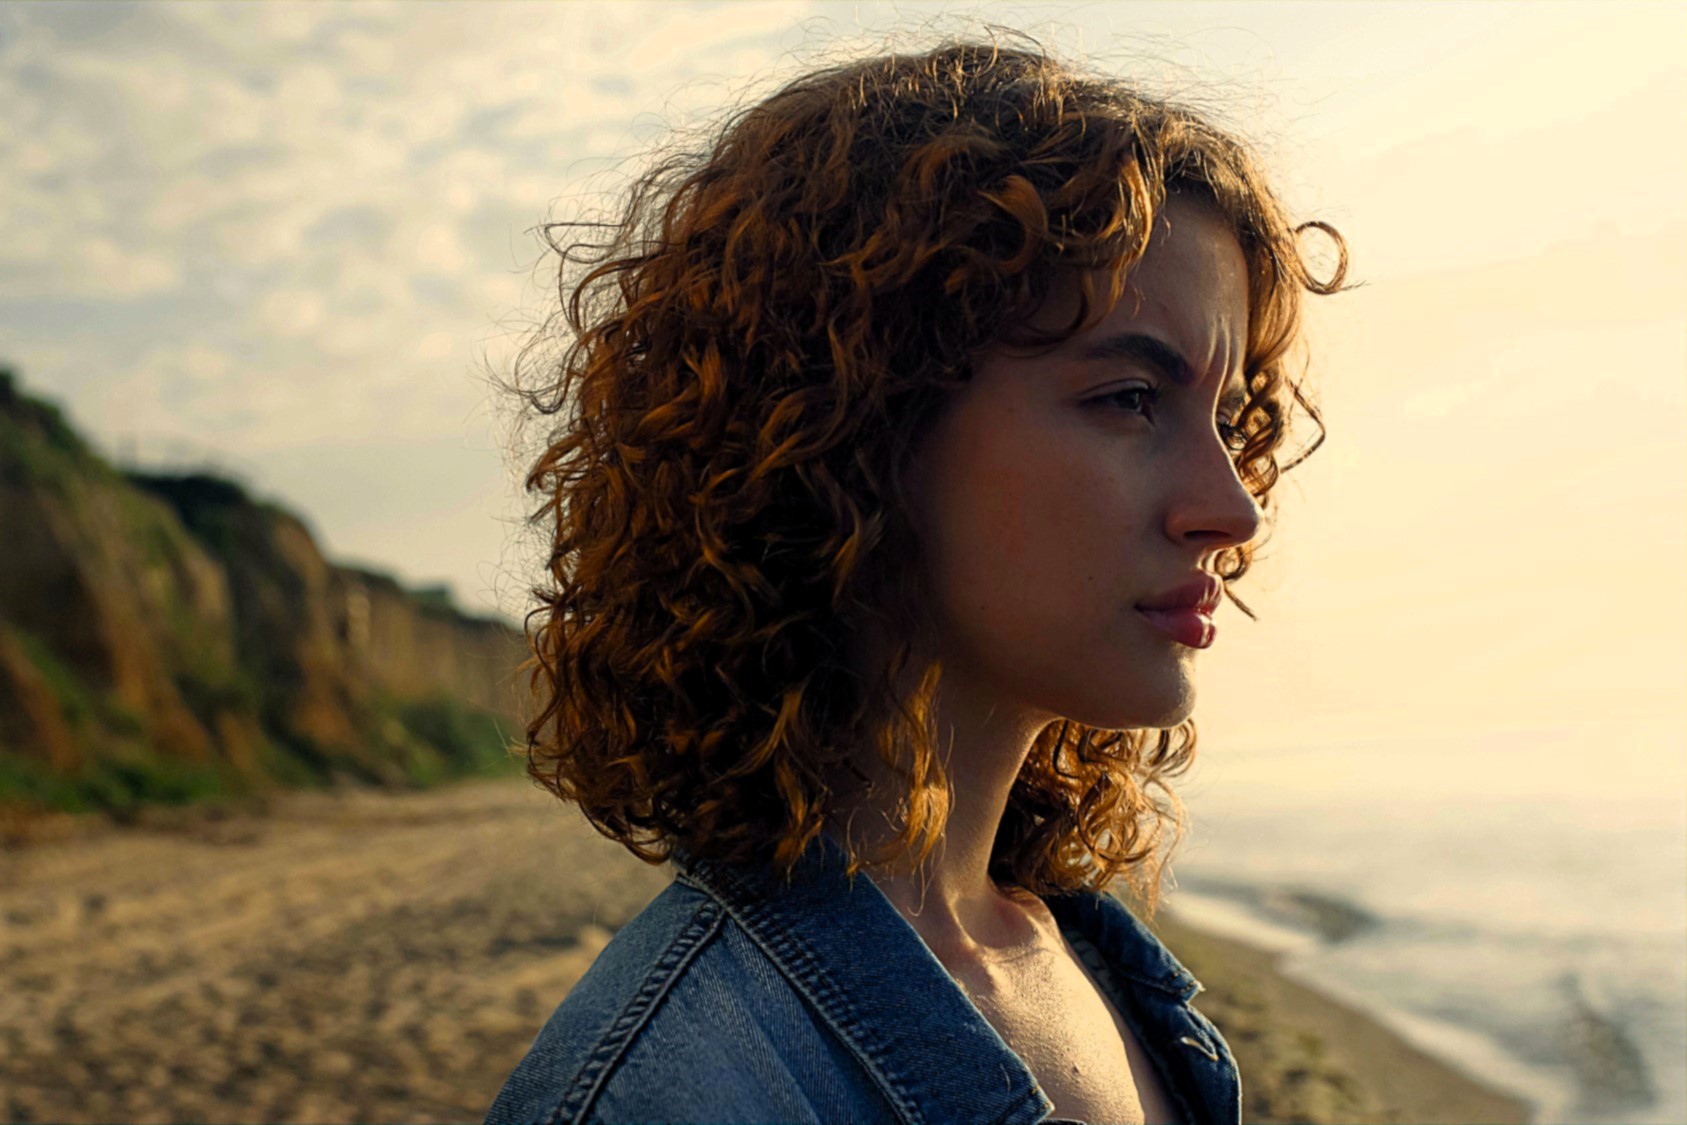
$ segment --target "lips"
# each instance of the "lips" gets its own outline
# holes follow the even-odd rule
[[[1216,609],[1222,594],[1222,585],[1216,577],[1202,576],[1137,603],[1137,608],[1143,610],[1159,610],[1198,609],[1209,615]]]
[[[1178,643],[1189,647],[1203,649],[1210,646],[1216,638],[1216,627],[1211,618],[1222,593],[1222,583],[1210,576],[1203,576],[1141,602],[1135,608],[1162,633]]]
[[[1207,614],[1198,609],[1179,609],[1155,610],[1139,608],[1139,612],[1165,635],[1180,644],[1194,648],[1204,649],[1210,646],[1216,638],[1216,626]]]

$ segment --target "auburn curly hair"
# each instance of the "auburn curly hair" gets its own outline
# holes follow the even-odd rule
[[[612,224],[547,223],[544,238],[560,256],[560,308],[517,357],[515,385],[546,421],[545,445],[525,483],[543,502],[531,518],[550,546],[546,578],[528,622],[537,710],[527,730],[528,774],[645,862],[666,862],[678,845],[693,857],[772,865],[787,878],[833,806],[827,779],[869,745],[902,783],[895,854],[922,863],[944,833],[948,791],[932,717],[942,667],[913,661],[931,635],[903,471],[951,392],[967,380],[973,355],[1027,321],[1059,275],[1077,273],[1083,326],[1110,310],[1169,195],[1204,200],[1229,220],[1247,260],[1249,316],[1239,476],[1269,517],[1273,484],[1324,439],[1318,412],[1286,370],[1300,335],[1300,290],[1329,294],[1341,288],[1347,261],[1342,237],[1322,222],[1292,227],[1246,146],[1188,109],[1059,62],[1034,43],[951,42],[922,54],[876,57],[809,73],[726,119],[698,151],[669,152],[638,178]],[[1186,812],[1164,780],[1188,769],[1197,742],[1192,719],[1171,730],[1100,730],[1062,720],[1042,730],[1012,790],[989,867],[997,882],[1049,895],[1104,889],[1121,872],[1153,916],[1166,858],[1152,863],[1168,823],[1182,837]],[[1296,245],[1304,227],[1323,229],[1340,251],[1332,280],[1315,281]],[[1285,466],[1277,461],[1295,401],[1318,423],[1318,440]],[[867,634],[892,640],[879,668],[856,668],[850,658]],[[1217,571],[1228,586],[1248,570],[1255,543],[1223,552]],[[595,227],[607,238],[564,245],[553,232]],[[529,358],[549,341],[539,380],[523,379]],[[848,843],[850,878],[869,862]]]

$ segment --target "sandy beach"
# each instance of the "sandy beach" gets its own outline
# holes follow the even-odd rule
[[[668,868],[643,865],[522,780],[497,780],[410,794],[290,793],[262,814],[215,818],[162,815],[135,828],[77,823],[0,850],[0,1114],[12,1122],[438,1122],[478,1120],[544,1019],[618,928],[668,884]],[[1196,1004],[1226,1033],[1243,1069],[1246,1120],[1262,1122],[1525,1122],[1527,1109],[1420,1053],[1376,1022],[1274,972],[1272,954],[1198,931],[1163,912],[1154,929],[1208,989]]]

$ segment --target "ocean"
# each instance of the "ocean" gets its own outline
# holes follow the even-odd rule
[[[1197,767],[1175,786],[1189,808],[1193,824],[1173,860],[1168,910],[1193,924],[1282,951],[1285,974],[1369,1012],[1425,1051],[1533,1103],[1537,1124],[1687,1122],[1687,723],[1615,723],[1597,726],[1392,737],[1345,745],[1247,750],[1202,744]]]

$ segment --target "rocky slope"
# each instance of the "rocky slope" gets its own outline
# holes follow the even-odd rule
[[[408,592],[389,577],[329,563],[298,516],[251,497],[232,482],[208,476],[125,476],[101,459],[51,405],[22,393],[12,372],[0,369],[0,807],[11,809],[112,810],[347,777],[382,783],[422,782],[496,761],[518,718],[515,672],[524,655],[519,635],[504,623],[462,615],[437,592]]]

